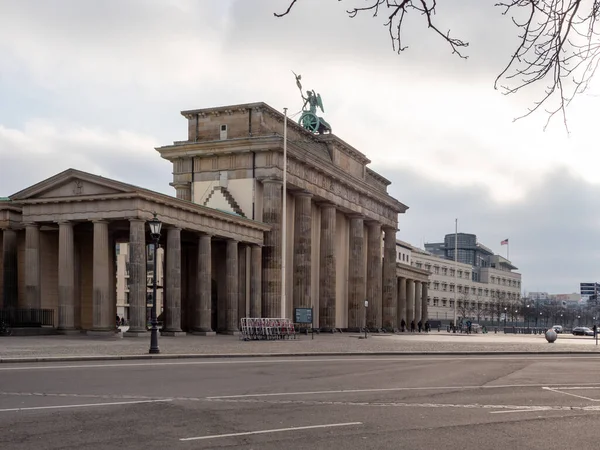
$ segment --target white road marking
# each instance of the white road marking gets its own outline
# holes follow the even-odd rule
[[[262,397],[287,396],[312,395],[335,394],[357,393],[380,392],[410,391],[447,390],[465,390],[488,389],[500,389],[526,387],[541,387],[545,389],[551,389],[542,384],[514,384],[510,385],[487,385],[447,386],[415,387],[379,388],[354,389],[336,390],[308,391],[249,394],[232,395],[222,396],[215,396],[207,397],[207,399],[220,399],[239,398]],[[592,385],[600,387],[600,383],[588,383]],[[563,386],[558,383],[557,387]],[[563,385],[566,386],[574,386],[572,385]]]
[[[502,405],[472,404],[447,404],[425,403],[391,402],[362,402],[340,401],[315,401],[293,400],[269,400],[247,399],[217,399],[209,401],[232,403],[256,403],[279,404],[285,405],[288,404],[314,406],[352,406],[383,407],[403,407],[412,408],[416,407],[427,408],[439,408],[476,409],[495,409],[505,411],[588,411],[596,412],[600,411],[600,406],[596,405],[592,406],[558,406],[536,405]]]
[[[491,411],[490,414],[499,414],[510,413],[527,412],[546,411],[551,410],[551,408],[543,407],[535,407],[531,409],[507,410],[505,411]]]
[[[548,387],[543,387],[544,390],[546,390],[557,393],[575,397],[594,402],[598,402],[599,400],[594,399],[587,397],[575,394],[569,392],[565,392],[560,388],[555,389]]]
[[[346,423],[329,424],[286,428],[254,431],[248,432],[233,433],[217,435],[202,436],[198,437],[184,438],[178,439],[182,441],[203,440],[221,438],[242,436],[251,435],[272,433],[281,432],[302,430],[313,429],[325,428],[340,427],[356,425],[362,425],[362,422],[352,422]]]
[[[600,363],[600,355],[580,356],[569,356],[565,355],[555,356],[529,356],[525,354],[510,356],[479,356],[475,355],[451,357],[431,357],[427,356],[419,357],[409,356],[405,357],[400,354],[393,357],[377,358],[379,357],[347,358],[340,356],[332,358],[325,355],[320,357],[316,355],[310,359],[306,357],[299,357],[292,359],[280,359],[276,357],[271,357],[264,359],[239,360],[235,359],[218,359],[198,361],[154,361],[130,363],[103,363],[60,365],[42,365],[49,362],[40,362],[38,366],[21,366],[22,363],[14,363],[16,366],[0,367],[0,371],[23,370],[68,369],[131,367],[147,367],[199,365],[226,365],[249,364],[286,364],[295,363],[299,364],[312,363],[341,363],[364,362],[395,362],[418,361],[424,362],[476,360],[487,361],[551,361],[558,360],[562,361],[574,359],[579,360],[593,360]],[[9,359],[0,360],[0,366],[11,364]]]
[[[86,404],[66,405],[45,406],[16,408],[0,409],[0,412],[13,412],[18,411],[39,410],[58,409],[73,408],[92,407],[107,406],[124,405],[137,404],[148,403],[165,402],[169,402],[173,400],[169,399],[161,399],[159,400],[145,400],[141,401],[121,402],[99,403]]]

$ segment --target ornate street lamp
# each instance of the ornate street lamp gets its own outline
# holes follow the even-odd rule
[[[150,230],[150,236],[153,242],[153,259],[154,263],[153,268],[153,298],[151,312],[151,340],[149,352],[151,354],[156,354],[160,353],[158,345],[158,329],[156,309],[157,307],[157,250],[159,242],[162,225],[161,221],[158,220],[156,213],[154,213],[154,217],[148,223]]]

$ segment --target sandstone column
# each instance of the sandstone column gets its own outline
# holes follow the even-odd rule
[[[93,283],[92,306],[93,312],[92,327],[91,334],[111,334],[115,332],[115,316],[111,315],[112,309],[110,304],[111,294],[109,248],[108,223],[102,220],[93,221]]]
[[[396,267],[396,229],[393,227],[385,227],[384,246],[383,272],[382,287],[382,325],[384,329],[391,331],[399,327],[399,323],[397,319],[398,299],[398,293]]]
[[[280,180],[268,179],[263,180],[263,222],[271,226],[271,230],[264,233],[264,244],[262,252],[263,262],[262,266],[263,270],[262,277],[262,317],[280,317],[281,313],[281,283],[282,249],[281,245],[282,197],[282,183]]]
[[[371,329],[377,329],[381,328],[382,311],[382,261],[381,252],[382,248],[381,229],[381,224],[374,222],[368,222],[368,229],[367,256],[367,274],[366,291],[369,304],[367,311],[367,326]]]
[[[25,262],[25,302],[24,307],[28,309],[30,308],[37,309],[41,309],[41,290],[40,286],[41,282],[40,277],[41,270],[40,265],[40,234],[39,225],[35,223],[26,223]]]
[[[401,277],[398,284],[398,324],[399,328],[403,319],[405,322],[405,327],[410,325],[407,319],[407,278]]]
[[[135,219],[130,219],[129,242],[129,329],[123,336],[144,336],[146,332],[147,278],[146,260],[145,221],[137,218]]]
[[[421,319],[421,282],[417,280],[415,280],[414,285],[414,308],[415,326],[418,326],[418,323]]]
[[[227,240],[226,257],[226,278],[227,282],[226,293],[226,334],[238,334],[238,322],[239,270],[238,253],[238,242],[234,240]]]
[[[255,318],[261,317],[262,289],[262,247],[255,244],[251,246],[251,266],[250,273],[251,271],[250,286],[250,317]]]
[[[355,330],[361,328],[364,324],[364,318],[365,284],[364,251],[364,227],[363,218],[359,216],[350,216],[349,239],[349,274],[348,305],[348,329]]]
[[[411,322],[415,319],[414,302],[414,280],[410,279],[406,279],[406,305],[407,303],[406,312],[406,319],[407,327],[410,329]],[[415,328],[417,324],[415,320]]]
[[[312,213],[312,194],[305,192],[295,195],[295,216],[294,233],[293,260],[294,264],[293,281],[293,308],[308,308],[312,306],[311,295],[311,235]]]
[[[238,330],[241,318],[247,317],[247,313],[246,309],[247,291],[246,286],[247,288],[247,252],[248,246],[245,244],[240,244],[238,248],[238,272],[239,276],[237,318]]]
[[[207,234],[201,234],[198,239],[198,252],[197,259],[198,273],[196,279],[196,287],[197,297],[194,304],[194,316],[192,320],[193,325],[192,334],[209,335],[214,335],[216,334],[212,329],[211,319],[212,313],[212,236]]]
[[[319,298],[319,327],[325,331],[330,331],[336,327],[336,208],[334,204],[326,203],[321,206],[320,261]]]
[[[429,320],[428,319],[428,283],[423,282],[425,283],[422,283],[422,299],[421,297],[422,307],[421,312],[423,323],[424,323]]]
[[[17,235],[15,230],[7,228],[3,230],[3,300],[2,305],[4,309],[10,309],[17,308],[18,304],[18,272],[17,249]]]
[[[73,225],[71,222],[59,222],[58,286],[58,330],[65,333],[74,331],[75,325],[75,268],[74,261],[75,259]]]
[[[181,329],[181,228],[172,227],[167,229],[166,268],[165,278],[166,290],[166,294],[164,310],[166,322],[166,326],[162,334],[166,336],[175,336],[184,335]]]

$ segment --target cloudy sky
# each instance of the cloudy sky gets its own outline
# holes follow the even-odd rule
[[[394,54],[382,19],[364,15],[351,20],[344,11],[361,0],[299,0],[289,16],[277,20],[272,13],[284,11],[287,0],[0,0],[0,183],[0,196],[7,196],[70,167],[129,182],[172,195],[170,164],[160,158],[153,148],[186,138],[186,123],[180,110],[259,101],[296,113],[302,106],[291,70],[301,74],[305,88],[315,89],[323,98],[327,119],[336,134],[372,159],[371,167],[391,180],[390,193],[411,208],[401,217],[398,237],[415,245],[442,240],[445,234],[454,232],[455,217],[459,219],[459,231],[477,234],[481,243],[506,256],[501,240],[510,238],[510,258],[520,270],[525,291],[576,292],[580,281],[600,281],[600,217],[596,203],[600,197],[597,142],[599,87],[578,98],[569,111],[570,137],[557,120],[544,132],[544,113],[513,123],[530,105],[536,92],[507,97],[493,89],[493,82],[514,49],[517,35],[509,17],[502,16],[492,0],[441,0],[436,17],[439,27],[469,42],[467,61],[453,56],[445,43],[423,27],[423,17],[412,14],[404,37],[409,49],[400,55]]]

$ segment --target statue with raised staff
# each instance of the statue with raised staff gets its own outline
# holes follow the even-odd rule
[[[324,114],[324,110],[322,100],[320,95],[313,90],[306,90],[306,98],[302,92],[301,75],[298,75],[294,73],[296,80],[296,84],[304,101],[302,109],[302,113],[298,121],[301,126],[310,132],[322,134],[326,132],[331,132],[331,126],[321,117],[317,116],[317,108],[320,108]]]

